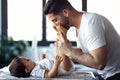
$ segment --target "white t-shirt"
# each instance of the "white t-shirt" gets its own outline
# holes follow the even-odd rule
[[[113,25],[104,17],[100,15],[94,13],[84,12],[83,12],[80,28],[77,39],[77,45],[80,46],[80,47],[84,53],[89,53],[91,51],[101,47],[105,45],[107,45],[108,50],[107,57],[107,63],[104,69],[102,70],[98,70],[98,73],[102,75],[102,77],[106,79],[106,78],[115,74],[116,73],[120,72],[120,37],[119,35],[113,27]]]
[[[44,78],[45,71],[50,71],[54,63],[53,63],[53,60],[45,59],[35,62],[36,64],[31,73],[30,73],[30,75],[35,77],[41,77]],[[74,71],[74,64],[72,63],[73,65],[69,71],[64,70],[62,67],[59,66],[59,68],[58,68],[58,75],[68,75],[71,74]],[[72,62],[72,61],[71,61]]]

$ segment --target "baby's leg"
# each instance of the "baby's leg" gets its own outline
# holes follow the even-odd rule
[[[72,65],[70,58],[64,54],[60,54],[60,55],[63,59],[63,60],[60,65],[61,67],[67,71],[69,71],[71,69]]]
[[[61,56],[63,60],[60,65],[61,67],[67,71],[68,71],[72,68],[70,67],[74,67],[73,66],[71,59],[62,52],[57,48],[56,49],[56,55],[57,55]]]

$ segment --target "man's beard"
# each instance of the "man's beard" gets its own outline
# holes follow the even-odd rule
[[[63,23],[60,25],[62,26],[66,29],[68,30],[70,28],[69,25],[69,19],[66,17],[63,18]]]

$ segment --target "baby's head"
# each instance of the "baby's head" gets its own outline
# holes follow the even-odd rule
[[[35,64],[36,63],[31,60],[26,58],[20,57],[15,57],[11,62],[9,66],[9,70],[11,75],[13,76],[20,77],[26,77],[30,76],[30,72],[31,72],[35,65]]]

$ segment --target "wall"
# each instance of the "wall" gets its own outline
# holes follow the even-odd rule
[[[35,61],[35,60],[40,58],[40,55],[44,53],[45,55],[46,53],[46,58],[51,59],[55,57],[56,51],[54,45],[55,44],[50,44],[50,45],[45,47],[41,46],[40,46],[36,48],[32,47],[28,47],[27,50],[20,56],[26,57]],[[36,54],[37,54],[37,55],[36,56]]]

